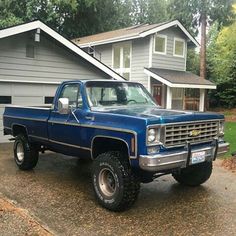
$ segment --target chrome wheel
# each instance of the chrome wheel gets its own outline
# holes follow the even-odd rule
[[[16,152],[18,161],[21,162],[24,160],[24,149],[22,143],[18,143],[17,145]]]
[[[105,168],[101,170],[99,174],[99,185],[100,189],[105,196],[109,197],[113,196],[116,191],[117,185],[114,174],[113,173],[110,169],[106,168]]]

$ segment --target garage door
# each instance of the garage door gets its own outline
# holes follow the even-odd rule
[[[0,83],[0,143],[4,142],[8,142],[9,137],[5,136],[3,136],[3,127],[2,116],[6,105],[11,105],[34,106],[38,106],[48,104],[52,99],[55,93],[57,87],[56,85],[38,84],[30,84],[10,83]]]

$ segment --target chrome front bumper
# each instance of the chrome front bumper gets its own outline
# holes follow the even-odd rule
[[[198,152],[205,151],[205,161],[211,161],[215,160],[216,157],[225,154],[229,149],[229,143],[218,143],[216,139],[212,145],[207,147],[201,148],[191,148],[191,144],[188,144],[186,149],[183,151],[178,152],[174,151],[169,152],[165,152],[153,155],[140,155],[139,160],[139,165],[141,169],[148,171],[153,171],[153,172],[173,169],[180,168],[184,168],[192,164],[191,159],[192,161],[192,154]]]

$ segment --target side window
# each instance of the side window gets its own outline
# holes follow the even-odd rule
[[[185,51],[185,41],[183,39],[179,39],[175,38],[174,41],[174,50],[173,55],[179,57],[184,57]]]
[[[167,40],[167,36],[165,35],[155,35],[154,46],[154,52],[160,54],[166,54]]]
[[[73,108],[81,108],[83,103],[82,101],[82,97],[80,92],[80,88],[79,84],[69,84],[64,86],[62,91],[59,97],[60,98],[68,98],[69,100],[69,105]]]
[[[0,104],[11,104],[12,102],[12,97],[10,96],[0,96]]]
[[[47,104],[52,104],[53,102],[54,97],[49,96],[45,96],[44,99],[44,103]]]
[[[118,73],[123,76],[126,80],[128,80],[130,79],[131,69],[131,43],[119,43],[113,45],[113,67],[117,73]]]

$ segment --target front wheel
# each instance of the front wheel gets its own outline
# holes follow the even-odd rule
[[[189,186],[198,186],[202,184],[207,181],[210,177],[212,173],[212,162],[203,162],[203,163],[192,165],[186,168],[181,170],[180,172],[172,174],[175,180],[181,184]]]
[[[94,191],[97,199],[100,204],[104,207],[110,210],[115,211],[121,211],[125,210],[134,204],[138,196],[140,187],[140,183],[138,179],[132,171],[127,160],[125,160],[120,152],[109,152],[101,154],[97,158],[93,163],[92,174],[92,178]]]
[[[39,157],[38,150],[29,143],[27,138],[23,135],[18,135],[15,140],[14,147],[14,156],[15,162],[19,168],[19,169],[24,170],[29,170],[33,169],[36,165],[38,161],[38,155]]]

